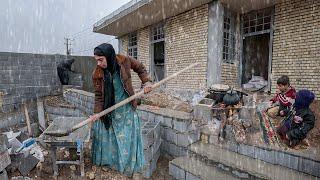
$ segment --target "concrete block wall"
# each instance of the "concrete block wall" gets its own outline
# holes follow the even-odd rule
[[[215,146],[219,146],[225,150],[237,153],[243,155],[275,165],[279,165],[297,171],[312,175],[313,176],[320,177],[320,158],[315,154],[308,154],[284,151],[277,149],[273,149],[269,147],[265,146],[257,146],[248,144],[238,143],[232,143],[218,144],[217,141],[212,141],[214,142],[209,141],[208,144],[214,144]],[[206,138],[211,139],[211,136]],[[203,140],[203,135],[200,140]]]
[[[189,89],[201,89],[206,87],[206,79],[208,51],[208,3],[199,7],[186,12],[171,18],[166,21],[165,29],[165,33],[166,39],[165,44],[166,76],[168,76],[195,62],[199,62],[200,66],[197,67],[192,70],[182,74],[175,79],[167,83],[167,88],[174,89],[188,88]]]
[[[45,55],[37,54],[15,53],[0,53],[0,91],[3,96],[1,96],[0,112],[4,113],[8,113],[13,111],[18,106],[23,102],[35,99],[36,97],[40,97],[53,94],[59,90],[60,86],[60,82],[57,75],[57,63],[63,60],[65,60],[65,56],[59,55]]]
[[[156,169],[157,162],[160,156],[160,148],[162,141],[160,135],[160,121],[158,121],[154,119],[148,119],[150,118],[145,119],[141,118],[142,121],[142,135],[144,150],[144,155],[146,163],[143,170],[143,176],[146,178],[150,178]],[[139,110],[138,113],[141,117],[141,113]]]
[[[320,48],[319,44],[320,38],[320,19],[318,18],[320,15],[320,1],[308,0],[293,0],[295,1],[285,0],[275,5],[274,32],[272,62],[272,92],[275,92],[277,79],[282,75],[288,75],[291,81],[291,84],[298,89],[306,88],[315,92],[318,100],[320,96],[320,53],[319,55]]]
[[[63,92],[63,96],[65,100],[69,103],[73,105],[77,108],[89,115],[93,114],[94,102],[94,93],[91,93],[86,91],[75,89],[67,89]]]
[[[196,122],[192,121],[192,116],[188,113],[180,112],[176,112],[173,110],[162,108],[155,110],[150,109],[146,106],[143,105],[138,107],[139,114],[142,119],[149,119],[149,121],[155,120],[160,122],[161,128],[160,127],[162,141],[161,146],[161,153],[174,157],[178,157],[187,155],[187,147],[191,144],[198,141],[200,138],[200,133],[196,126]]]
[[[17,125],[22,125],[20,126],[26,125],[26,120],[24,110],[22,105],[20,104],[15,104],[14,107],[14,111],[13,111],[9,113],[0,113],[0,129],[4,129]],[[31,123],[36,122],[37,122],[38,118],[37,109],[37,105],[35,100],[30,101],[26,102],[28,113]]]

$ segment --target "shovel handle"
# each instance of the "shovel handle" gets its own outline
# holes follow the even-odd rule
[[[118,103],[99,113],[96,114],[97,118],[99,118],[109,113],[122,106],[126,104],[143,95],[144,93],[144,91],[143,90],[139,92]],[[168,81],[176,77],[180,74],[190,69],[199,65],[201,64],[199,63],[194,63],[183,69],[175,73],[160,81],[152,85],[151,88],[152,90],[157,88]],[[89,123],[94,121],[94,119],[90,118],[89,118],[85,120],[74,126],[73,126],[71,131],[73,131]]]

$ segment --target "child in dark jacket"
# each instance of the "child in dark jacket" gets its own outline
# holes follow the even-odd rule
[[[275,116],[281,116],[283,117],[287,115],[295,101],[296,91],[294,90],[296,89],[291,86],[290,85],[289,77],[285,75],[283,76],[281,76],[277,81],[277,92],[275,96],[271,100],[270,99],[272,108],[271,107],[268,111],[268,115],[273,118],[275,118]]]
[[[278,132],[280,136],[284,139],[288,141],[290,146],[293,147],[297,145],[301,142],[306,138],[308,132],[314,127],[315,123],[315,116],[314,114],[309,107],[310,105],[313,101],[315,97],[314,93],[308,90],[302,90],[297,93],[295,102],[294,107],[295,113],[290,121],[285,122],[279,127]]]

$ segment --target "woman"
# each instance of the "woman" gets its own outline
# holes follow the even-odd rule
[[[137,106],[136,99],[106,115],[94,123],[93,130],[92,157],[93,164],[100,166],[106,166],[115,169],[128,176],[132,176],[133,174],[142,170],[144,163],[143,145],[142,141],[140,120],[135,110]],[[134,94],[131,78],[130,71],[132,69],[138,74],[144,86],[144,92],[147,93],[151,91],[151,85],[149,76],[144,66],[138,61],[129,57],[121,55],[116,55],[113,47],[109,44],[104,43],[94,48],[94,57],[97,62],[97,66],[93,73],[93,80],[95,92],[95,103],[94,112],[96,113],[100,112],[125,99]],[[98,116],[94,115],[90,117],[95,120],[96,120]]]

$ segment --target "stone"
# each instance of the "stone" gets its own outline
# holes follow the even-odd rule
[[[93,172],[87,172],[86,175],[90,180],[93,180],[95,177],[95,173]]]
[[[75,165],[71,165],[70,168],[72,171],[76,171],[76,166]]]

